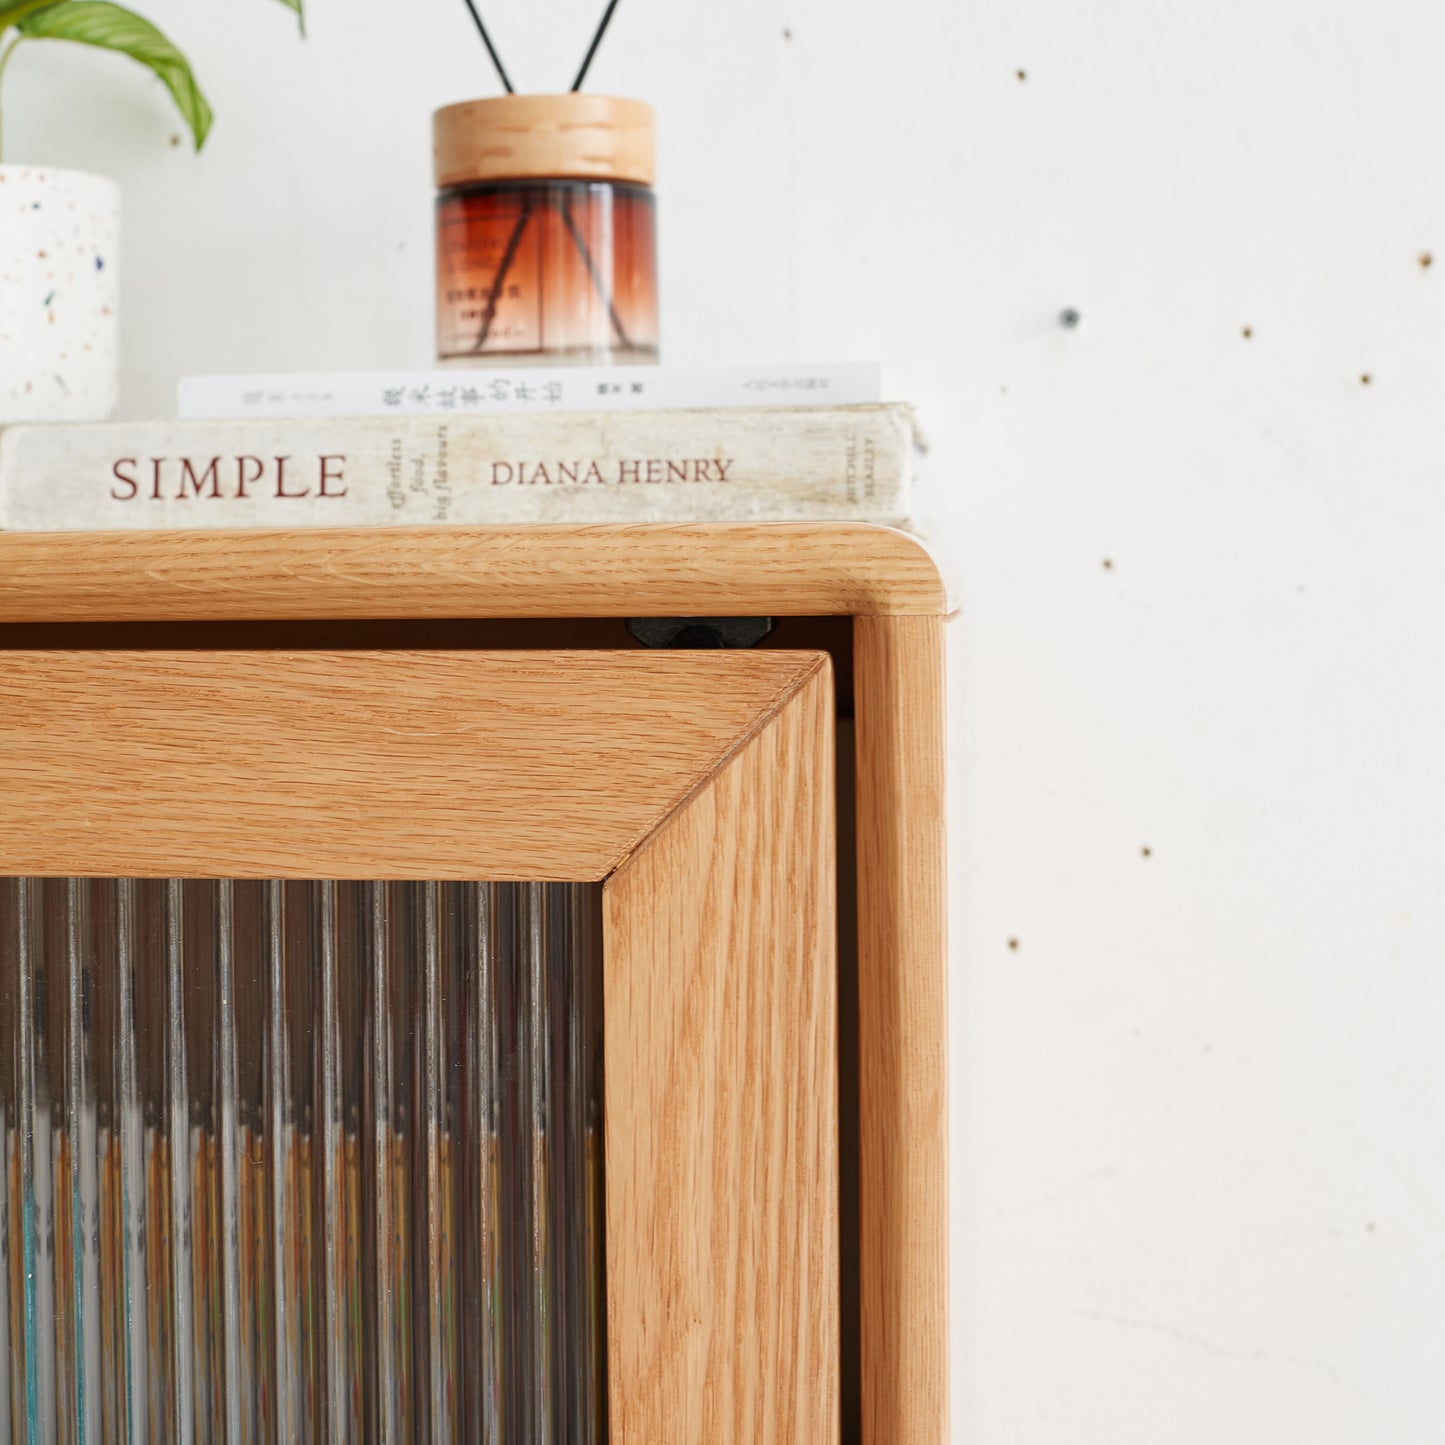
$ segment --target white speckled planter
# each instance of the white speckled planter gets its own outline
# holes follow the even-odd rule
[[[24,420],[98,420],[114,415],[118,401],[118,284],[120,191],[113,179],[84,172],[0,164],[0,424]]]

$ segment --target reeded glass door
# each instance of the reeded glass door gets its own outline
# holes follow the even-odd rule
[[[0,1445],[47,1441],[470,1441],[525,1445],[675,1440],[830,1442],[837,1432],[837,1261],[830,689],[826,662],[813,654],[0,653]]]
[[[0,1440],[333,1440],[596,1441],[604,1438],[600,891],[594,884],[3,878],[0,882],[0,1348]]]

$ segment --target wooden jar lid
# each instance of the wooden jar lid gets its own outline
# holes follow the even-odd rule
[[[476,182],[549,177],[622,181],[651,186],[654,178],[654,124],[652,108],[644,102],[578,93],[556,95],[510,95],[449,105],[434,113],[434,178],[439,189]]]

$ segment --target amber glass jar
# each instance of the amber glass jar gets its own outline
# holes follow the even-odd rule
[[[508,96],[445,107],[433,119],[437,204],[437,354],[443,365],[656,363],[658,344],[652,110],[640,102],[577,94],[557,96]]]

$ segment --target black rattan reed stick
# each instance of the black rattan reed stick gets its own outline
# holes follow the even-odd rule
[[[507,94],[514,93],[514,88],[508,76],[486,28],[482,18],[473,0],[464,0]]]
[[[490,335],[504,286],[535,204],[533,195],[529,193],[524,196],[518,218],[508,239],[489,293],[477,340],[473,348],[474,352],[482,353]]]
[[[593,59],[610,22],[618,0],[610,0],[571,88],[573,92],[580,90]]]
[[[604,304],[619,344],[624,349],[630,349],[632,344],[618,314],[612,294],[600,272],[573,215],[569,196],[564,193],[560,208],[563,221],[586,269],[594,289]]]

